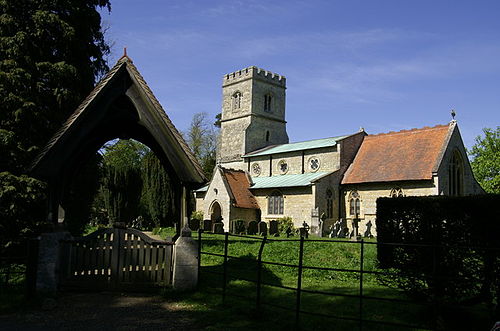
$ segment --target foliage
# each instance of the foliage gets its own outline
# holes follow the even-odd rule
[[[277,218],[278,224],[278,232],[282,234],[286,233],[286,231],[289,227],[290,229],[290,230],[294,231],[294,224],[291,216],[285,216],[278,219]]]
[[[431,197],[382,198],[377,199],[377,232],[379,241],[387,243],[403,243],[408,246],[399,247],[388,245],[380,245],[378,251],[378,259],[382,267],[390,267],[397,271],[397,275],[386,281],[414,295],[427,300],[436,299],[440,301],[455,303],[472,302],[485,302],[491,305],[500,298],[500,253],[497,235],[500,231],[500,223],[498,219],[498,206],[500,206],[500,195],[484,195],[482,196],[452,197],[437,196]]]
[[[476,143],[469,152],[472,158],[471,165],[475,177],[486,192],[500,194],[500,126],[497,126],[496,130],[488,128],[483,129],[484,137],[479,136],[475,138]]]
[[[168,175],[160,161],[153,152],[149,151],[143,158],[141,164],[141,172],[143,185],[141,201],[142,209],[149,219],[150,218],[154,226],[172,226],[175,218],[176,209],[173,189]]]
[[[45,184],[33,178],[24,175],[16,176],[8,172],[0,172],[0,214],[2,218],[0,221],[0,236],[3,241],[20,236],[28,236],[32,235],[46,225],[41,215],[44,215],[46,205],[44,191],[45,193]]]
[[[0,102],[2,109],[0,117],[0,171],[10,173],[4,175],[0,190],[8,193],[9,205],[19,206],[12,209],[1,208],[0,223],[11,230],[16,229],[31,232],[36,231],[37,227],[36,223],[41,222],[45,216],[43,210],[39,208],[44,200],[40,182],[25,176],[32,160],[69,115],[92,89],[96,78],[108,70],[105,57],[109,52],[109,48],[105,43],[97,7],[110,7],[109,0],[68,0],[56,1],[0,0]],[[19,226],[4,223],[20,223]],[[9,235],[20,235],[10,231]]]
[[[214,167],[215,167],[216,157],[217,133],[213,125],[208,119],[208,114],[204,112],[200,113],[196,113],[193,118],[189,128],[185,135],[187,142],[193,153],[199,162],[207,178],[211,178]]]
[[[202,220],[203,222],[203,212],[201,211],[193,211],[191,214],[191,219],[195,219],[201,222]]]

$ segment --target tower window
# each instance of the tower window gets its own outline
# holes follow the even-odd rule
[[[463,161],[461,156],[457,149],[452,154],[450,165],[449,163],[449,195],[463,195]]]
[[[264,111],[269,112],[273,111],[272,110],[272,95],[268,93],[264,97]]]
[[[282,194],[278,191],[274,191],[268,198],[268,214],[273,215],[281,215],[283,214],[284,206],[284,199]]]
[[[355,216],[359,216],[360,212],[360,197],[358,192],[356,191],[352,191],[354,192],[351,192],[349,200],[350,211],[350,215]]]
[[[266,131],[266,142],[269,142],[270,136],[270,132],[268,131]]]
[[[242,93],[238,91],[239,92],[235,92],[232,97],[232,106],[233,110],[239,109],[241,108],[242,94]]]

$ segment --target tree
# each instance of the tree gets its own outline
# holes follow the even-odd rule
[[[44,197],[44,184],[26,175],[32,161],[49,139],[92,89],[97,78],[108,70],[105,58],[109,51],[101,27],[101,18],[96,8],[106,7],[110,10],[109,0],[0,0],[0,102],[2,108],[0,118],[0,206],[40,206]],[[36,208],[28,209],[23,211],[19,209],[15,212],[0,210],[0,222],[16,224],[23,221],[23,226],[14,229],[7,235],[12,236],[20,235],[20,230],[35,224],[45,217]]]
[[[203,112],[194,114],[190,127],[186,134],[188,144],[197,159],[201,165],[207,178],[211,177],[216,161],[217,132],[214,127],[214,124],[210,123],[207,113]]]
[[[483,128],[484,137],[478,135],[475,139],[476,143],[469,152],[472,158],[471,164],[475,177],[486,192],[491,193],[500,193],[500,126],[497,126],[496,130],[488,128]]]

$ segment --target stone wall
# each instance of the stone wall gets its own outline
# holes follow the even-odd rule
[[[289,188],[277,189],[284,195],[284,211],[283,215],[268,215],[268,203],[267,198],[275,189],[266,189],[252,190],[261,209],[261,220],[266,221],[280,218],[286,216],[292,217],[295,227],[301,227],[304,221],[309,222],[311,217],[311,210],[314,204],[314,198],[311,187],[297,187],[293,188]]]
[[[477,194],[484,194],[484,190],[479,185],[474,177],[468,158],[458,127],[454,125],[450,135],[448,145],[442,156],[442,161],[438,169],[438,179],[439,177],[438,190],[439,194],[449,195],[449,169],[451,160],[454,152],[458,151],[461,157],[464,162],[463,165],[464,172],[463,177],[463,191],[464,195]]]
[[[437,177],[433,180],[429,180],[387,183],[369,183],[344,186],[342,195],[343,205],[343,218],[347,220],[347,225],[351,231],[351,221],[354,217],[354,215],[350,215],[349,196],[356,189],[360,196],[360,216],[359,233],[363,234],[366,229],[366,225],[369,220],[372,224],[372,234],[376,234],[375,220],[376,216],[376,200],[380,197],[389,197],[392,189],[395,188],[402,188],[404,196],[418,196],[437,195]]]

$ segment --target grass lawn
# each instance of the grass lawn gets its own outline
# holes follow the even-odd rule
[[[272,323],[274,329],[288,329],[294,326],[297,295],[295,290],[279,288],[275,286],[297,287],[297,268],[265,264],[262,273],[262,280],[266,285],[262,287],[262,308],[258,314],[256,308],[256,284],[252,282],[257,280],[257,258],[261,242],[257,239],[230,237],[228,248],[228,255],[242,259],[228,258],[228,281],[225,305],[222,305],[223,267],[223,257],[202,254],[201,267],[200,291],[183,298],[187,302],[200,305],[206,309],[217,307],[208,318],[214,318],[214,329],[229,327],[260,328],[262,322],[266,325]],[[360,273],[309,269],[304,269],[302,276],[302,289],[337,294],[334,296],[303,292],[301,296],[301,311],[339,317],[331,318],[300,314],[301,329],[324,329],[347,330],[358,329],[358,323],[348,320],[360,317],[360,305],[362,305],[362,316],[363,320],[414,325],[420,328],[408,328],[365,322],[363,328],[371,330],[424,330],[433,328],[433,307],[416,303],[394,302],[383,300],[384,298],[401,299],[408,299],[402,291],[383,285],[377,275],[364,274],[362,293],[365,297],[362,301],[356,296],[360,294]],[[360,270],[360,245],[347,240],[339,242],[305,240],[303,266],[315,266],[353,270]],[[299,241],[276,240],[265,244],[262,257],[263,261],[297,265],[299,261]],[[224,248],[224,236],[219,235],[203,234],[202,245],[203,252],[223,254]],[[376,245],[367,243],[364,248],[363,271],[378,271],[376,257]],[[468,330],[477,327],[471,319],[473,312],[454,317],[458,329]],[[277,304],[285,309],[275,307]],[[242,317],[234,320],[234,316]]]

